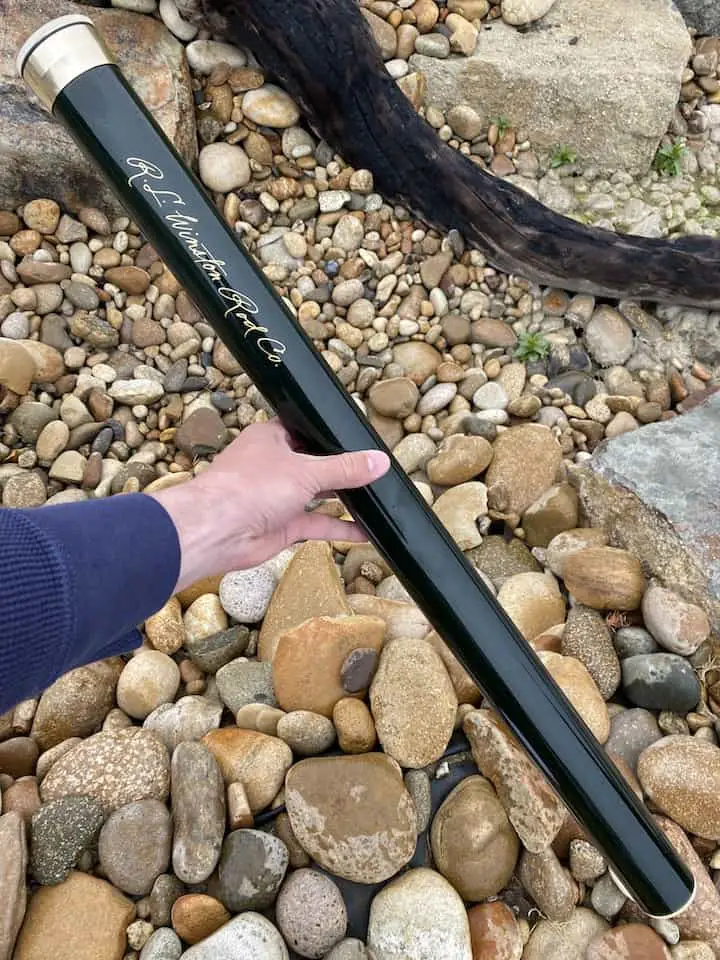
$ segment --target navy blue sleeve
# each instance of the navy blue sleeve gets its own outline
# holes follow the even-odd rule
[[[166,602],[173,592],[180,569],[180,545],[170,515],[152,498],[142,494],[128,494],[98,500],[26,510],[0,508],[0,714],[23,699],[35,696],[58,677],[74,667],[130,650],[141,644],[137,626]]]

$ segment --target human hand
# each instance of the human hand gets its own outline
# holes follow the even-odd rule
[[[277,419],[265,424],[255,424],[247,428],[199,475],[186,483],[151,494],[169,514],[177,530],[181,549],[181,568],[176,591],[206,576],[256,566],[295,542],[311,539],[326,540],[364,541],[368,538],[357,525],[321,514],[305,512],[305,505],[320,493],[362,487],[379,478],[389,470],[389,458],[381,451],[368,451],[324,457],[311,456],[294,451],[287,433]]]

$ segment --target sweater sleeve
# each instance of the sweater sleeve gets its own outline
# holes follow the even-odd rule
[[[180,569],[180,545],[171,517],[155,499],[142,494],[128,494],[105,499],[33,509],[0,509],[0,714],[22,700],[36,695],[62,674],[80,665],[136,648],[142,642],[136,627],[165,603],[174,589]]]

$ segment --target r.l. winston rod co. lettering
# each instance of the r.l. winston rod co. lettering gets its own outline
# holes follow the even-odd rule
[[[88,17],[72,16],[50,21],[25,43],[17,61],[20,73],[48,110],[65,126],[88,157],[100,169],[122,204],[292,433],[309,453],[325,454],[385,446],[251,258],[116,67]],[[693,898],[694,882],[690,872],[511,621],[393,458],[388,474],[369,486],[343,494],[343,500],[428,618],[607,859],[617,884],[650,916],[671,916],[683,910]]]

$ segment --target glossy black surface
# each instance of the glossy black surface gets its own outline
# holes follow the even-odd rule
[[[388,475],[371,485],[342,497],[436,629],[446,641],[607,858],[641,907],[651,915],[667,915],[684,907],[693,892],[692,877],[577,714],[395,461]],[[219,215],[201,185],[176,154],[114,66],[96,67],[72,82],[56,101],[54,112],[105,175],[129,213],[215,329],[307,451],[324,454],[375,447],[386,448]],[[179,216],[189,232],[183,239],[178,233]]]

